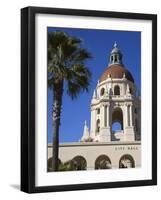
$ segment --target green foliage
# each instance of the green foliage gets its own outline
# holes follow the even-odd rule
[[[70,171],[74,170],[72,167],[71,161],[66,161],[68,162],[61,163],[60,162],[58,171]]]
[[[59,164],[58,171],[70,171],[74,170],[72,167],[72,161],[71,160],[64,162],[64,163],[59,160]],[[53,171],[52,168],[52,158],[49,158],[48,160],[47,167],[48,165],[48,170],[46,171],[51,172]]]
[[[76,97],[82,91],[88,91],[88,89],[90,82],[91,77],[91,73],[87,66],[85,65],[85,61],[91,57],[90,53],[85,49],[81,47],[81,40],[75,37],[70,37],[67,33],[60,31],[56,31],[54,32],[48,33],[48,87],[51,88],[55,88],[60,82],[65,81],[66,81],[67,85],[67,92],[72,99]]]

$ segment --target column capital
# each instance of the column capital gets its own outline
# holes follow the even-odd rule
[[[106,103],[101,103],[100,106],[100,108],[106,106]]]
[[[108,104],[106,101],[105,106],[109,107],[110,105],[109,101]]]
[[[134,105],[130,102],[123,104],[126,106],[130,106]]]

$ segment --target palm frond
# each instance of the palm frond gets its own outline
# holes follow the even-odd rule
[[[91,58],[91,54],[85,49],[80,47],[82,41],[78,38],[74,37],[70,37],[67,33],[60,31],[56,31],[48,34],[48,84],[49,88],[53,88],[55,83],[60,81],[66,80],[68,86],[67,91],[67,93],[73,98],[77,97],[78,93],[85,90],[88,91],[89,85],[90,83],[91,73],[87,66],[85,65],[85,61],[90,58]]]
[[[76,98],[81,91],[88,91],[90,83],[91,77],[91,73],[89,69],[84,65],[80,64],[76,64],[68,71],[66,79],[68,85],[67,92],[72,99]]]

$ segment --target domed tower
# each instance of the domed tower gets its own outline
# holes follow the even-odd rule
[[[108,66],[103,73],[100,78],[94,91],[93,96],[91,102],[91,115],[90,136],[93,141],[103,142],[116,141],[131,141],[140,140],[140,97],[136,95],[136,88],[132,74],[128,70],[123,64],[122,60],[123,56],[120,50],[117,46],[116,41],[110,55],[110,61]],[[121,126],[121,130],[116,131],[118,130],[112,131],[112,124],[118,121]]]

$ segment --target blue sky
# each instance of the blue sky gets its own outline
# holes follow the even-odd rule
[[[67,32],[70,36],[74,36],[79,38],[83,40],[82,47],[86,48],[92,55],[93,58],[87,61],[86,63],[92,73],[92,78],[89,92],[80,93],[79,97],[73,100],[64,92],[63,99],[63,103],[61,116],[60,137],[59,135],[60,142],[77,142],[81,137],[83,133],[84,121],[87,120],[88,127],[90,124],[90,103],[92,96],[94,88],[95,89],[97,82],[99,78],[106,68],[108,66],[110,53],[114,43],[116,41],[123,55],[123,63],[133,76],[136,86],[140,89],[141,84],[140,80],[141,72],[140,66],[141,66],[141,32],[121,31],[105,30],[87,29],[65,28],[48,28],[48,32],[59,30]],[[52,92],[48,90],[48,142],[52,142]]]

